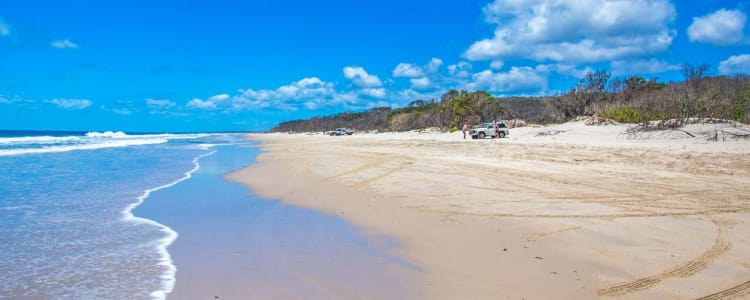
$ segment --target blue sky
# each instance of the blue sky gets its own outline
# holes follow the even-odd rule
[[[587,70],[606,69],[618,77],[638,75],[663,81],[681,80],[679,66],[684,63],[709,63],[712,75],[750,74],[750,32],[747,22],[750,1],[589,0],[403,1],[226,1],[46,1],[0,0],[0,129],[118,130],[131,131],[196,131],[267,130],[280,121],[383,106],[399,107],[415,99],[433,99],[450,89],[485,90],[497,96],[518,95],[549,95],[569,90]]]

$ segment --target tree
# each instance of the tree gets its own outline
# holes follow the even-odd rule
[[[685,98],[683,102],[683,112],[685,120],[689,119],[691,114],[690,105],[691,104],[690,93],[692,92],[696,99],[700,86],[700,84],[710,68],[710,65],[706,64],[695,65],[688,63],[684,63],[681,68],[681,72],[685,80],[687,88],[685,92]]]

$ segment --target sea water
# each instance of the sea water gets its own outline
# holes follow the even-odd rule
[[[120,132],[46,132],[0,131],[0,238],[0,298],[109,299],[138,299],[161,298],[173,288],[175,268],[165,248],[177,237],[177,233],[158,222],[133,216],[131,210],[146,198],[152,191],[168,187],[188,178],[199,166],[199,159],[214,152],[212,145],[242,141],[242,136],[219,134],[145,134],[131,135]]]
[[[190,179],[171,187],[153,192],[145,202],[134,210],[135,215],[158,221],[178,232],[180,237],[167,249],[177,268],[174,290],[168,295],[169,299],[313,299],[359,298],[390,299],[412,299],[417,298],[409,281],[418,269],[407,262],[383,250],[397,248],[397,243],[386,236],[363,235],[359,230],[341,218],[339,214],[325,214],[309,209],[287,205],[282,202],[260,198],[242,184],[223,179],[224,175],[253,163],[260,149],[250,145],[218,145],[212,148],[217,152],[200,159],[200,169],[193,173]],[[278,184],[283,185],[285,178],[278,178]]]
[[[414,298],[403,271],[414,272],[415,268],[373,246],[353,227],[339,218],[259,198],[240,184],[222,180],[225,174],[253,163],[258,150],[250,147],[241,134],[128,134],[120,132],[50,132],[0,131],[0,291],[0,299],[162,299],[168,296],[183,299],[218,296],[268,298],[286,297],[328,299],[345,291],[359,297],[394,298]]]

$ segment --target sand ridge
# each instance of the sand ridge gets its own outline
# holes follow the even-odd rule
[[[344,137],[297,134],[254,135],[269,152],[259,156],[259,164],[231,175],[264,196],[336,214],[356,224],[372,234],[387,234],[399,238],[404,245],[394,251],[423,270],[422,287],[427,298],[451,299],[466,298],[487,299],[554,298],[581,299],[604,298],[666,298],[689,299],[712,295],[713,299],[745,295],[750,274],[750,189],[750,143],[743,140],[709,142],[700,138],[625,138],[626,126],[584,126],[581,121],[549,127],[512,129],[509,139],[463,140],[460,133],[399,133],[367,134]],[[705,130],[695,127],[686,130]]]

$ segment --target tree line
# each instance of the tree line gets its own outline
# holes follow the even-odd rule
[[[648,79],[637,76],[614,78],[606,71],[589,72],[572,88],[566,93],[552,96],[532,97],[509,97],[497,98],[484,91],[466,91],[450,90],[437,99],[415,100],[400,108],[380,107],[361,112],[348,112],[327,116],[281,122],[271,132],[303,132],[332,130],[341,126],[360,131],[403,131],[436,127],[446,130],[457,130],[463,123],[476,124],[486,121],[520,119],[530,123],[544,124],[565,122],[580,116],[596,115],[624,123],[642,123],[661,120],[671,120],[686,121],[690,118],[714,118],[750,123],[750,77],[746,75],[728,76],[706,76],[710,66],[686,64],[681,69],[685,81],[663,83],[654,78]]]

